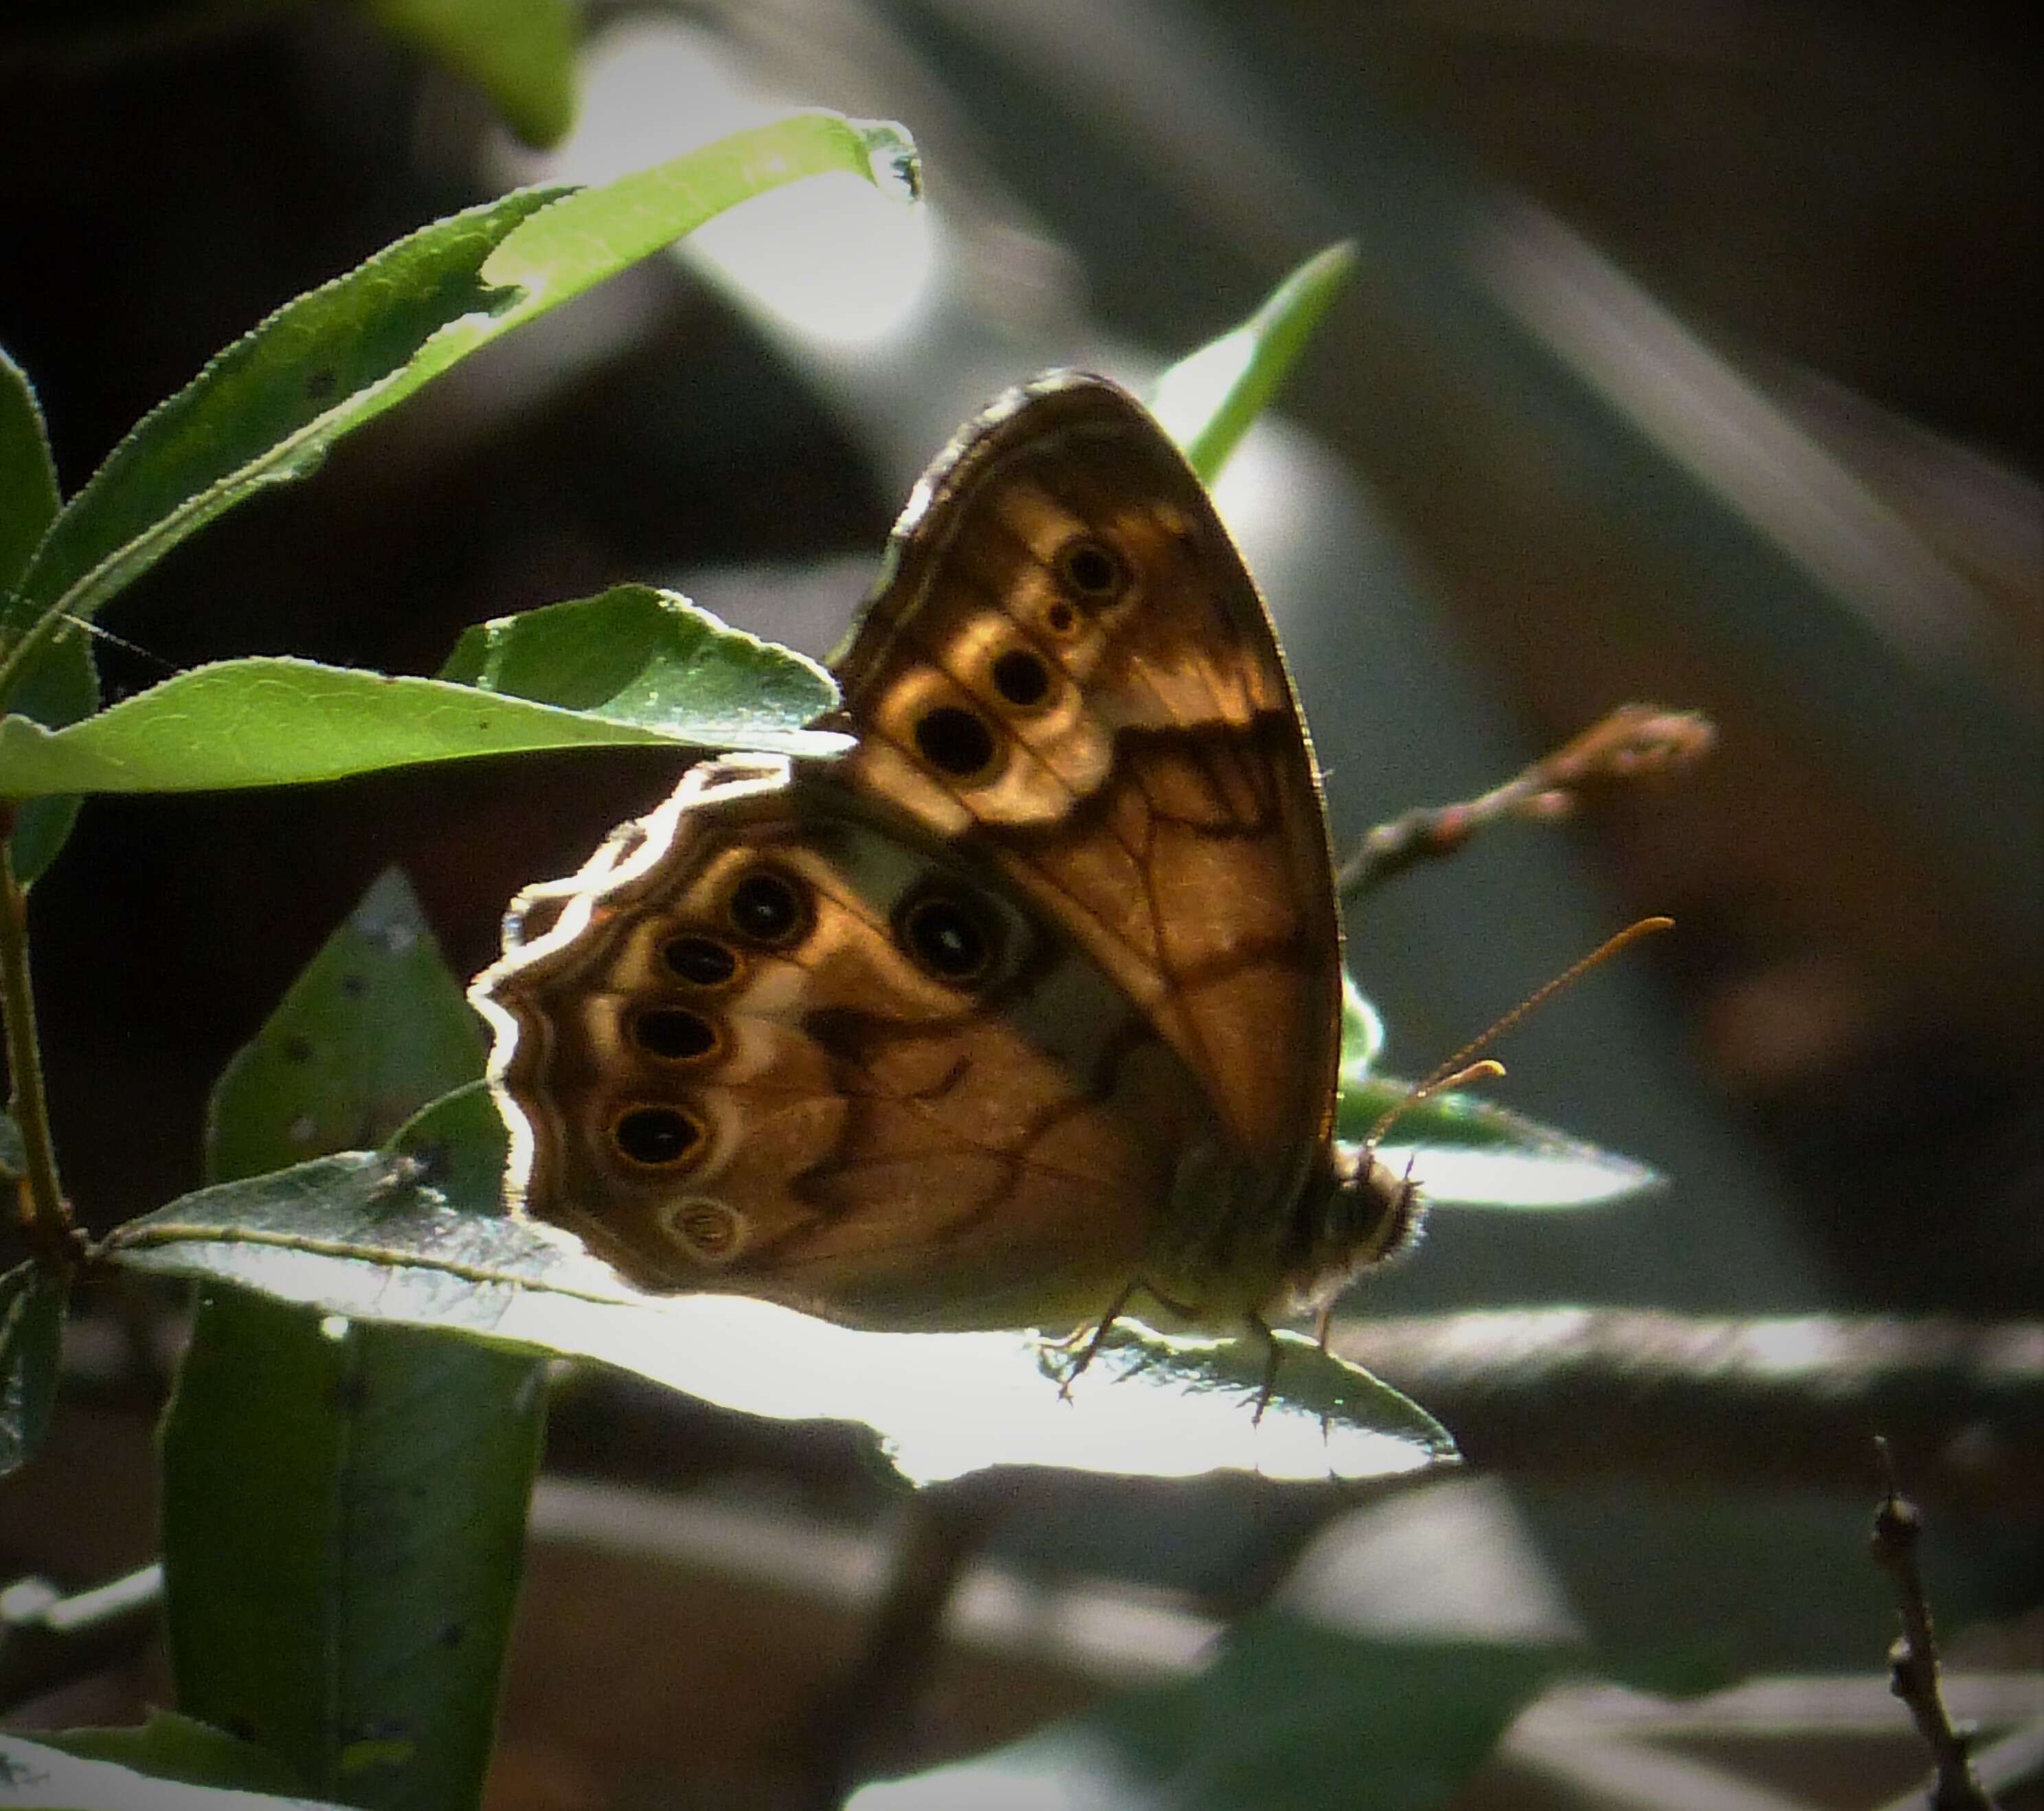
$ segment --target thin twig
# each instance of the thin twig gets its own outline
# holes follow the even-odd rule
[[[1511,817],[1547,822],[1568,815],[1590,791],[1669,776],[1692,764],[1710,749],[1716,732],[1702,714],[1634,704],[1619,708],[1511,780],[1475,798],[1447,806],[1416,809],[1371,830],[1337,875],[1337,890],[1343,898],[1359,898],[1405,868],[1459,850],[1479,829]]]
[[[86,1244],[74,1224],[60,1181],[48,1119],[36,1025],[28,941],[26,896],[13,871],[10,843],[15,817],[11,804],[0,805],[0,1017],[3,1017],[10,1088],[10,1109],[21,1136],[25,1171],[16,1181],[18,1221],[30,1252],[39,1261],[67,1275],[77,1271],[85,1259]]]
[[[1934,1811],[1996,1811],[1970,1763],[1970,1735],[1953,1727],[1939,1686],[1936,1637],[1915,1553],[1923,1523],[1919,1510],[1899,1493],[1891,1451],[1885,1439],[1877,1436],[1875,1444],[1886,1480],[1886,1492],[1877,1509],[1870,1541],[1872,1556],[1887,1574],[1895,1592],[1904,1633],[1889,1648],[1892,1692],[1905,1704],[1934,1759],[1936,1782],[1931,1801]]]

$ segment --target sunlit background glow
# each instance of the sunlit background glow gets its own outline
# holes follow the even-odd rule
[[[927,207],[905,207],[880,186],[836,172],[806,179],[757,197],[709,221],[671,251],[780,331],[822,349],[878,347],[910,334],[931,286],[935,227]],[[802,102],[757,89],[714,39],[678,21],[633,20],[594,38],[582,60],[582,100],[575,131],[548,154],[516,157],[522,179],[599,183],[686,153],[736,131],[773,123]]]

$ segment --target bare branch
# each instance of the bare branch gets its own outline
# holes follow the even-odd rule
[[[1360,898],[1408,867],[1458,851],[1480,829],[1508,817],[1550,821],[1570,814],[1585,796],[1643,781],[1666,779],[1692,765],[1710,749],[1716,732],[1702,714],[1634,704],[1621,707],[1511,780],[1475,798],[1447,806],[1416,809],[1371,830],[1337,875],[1337,890],[1344,898]]]
[[[1969,1736],[1953,1727],[1939,1683],[1936,1639],[1915,1549],[1922,1531],[1921,1512],[1898,1491],[1892,1451],[1886,1440],[1877,1436],[1876,1448],[1886,1477],[1887,1491],[1877,1509],[1869,1544],[1873,1558],[1888,1575],[1896,1595],[1904,1632],[1889,1648],[1890,1690],[1905,1704],[1934,1759],[1936,1778],[1931,1799],[1932,1811],[1996,1811],[1971,1766]]]
[[[1412,1394],[1450,1426],[1471,1463],[1517,1475],[1669,1476],[1692,1484],[1850,1483],[1865,1476],[1866,1439],[1883,1428],[1925,1494],[1971,1507],[2035,1502],[2044,1492],[2044,1322],[1981,1324],[1941,1319],[1818,1315],[1738,1318],[1600,1309],[1554,1308],[1336,1322],[1331,1348]]]

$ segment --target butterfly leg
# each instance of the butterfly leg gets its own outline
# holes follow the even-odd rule
[[[1142,1285],[1142,1278],[1135,1278],[1122,1288],[1097,1323],[1081,1354],[1061,1383],[1059,1394],[1062,1399],[1070,1402],[1073,1386],[1086,1371],[1103,1348],[1109,1332]]]
[[[1253,1310],[1247,1315],[1247,1323],[1252,1333],[1263,1342],[1266,1354],[1264,1367],[1251,1425],[1258,1427],[1274,1397],[1281,1351],[1270,1326]]]

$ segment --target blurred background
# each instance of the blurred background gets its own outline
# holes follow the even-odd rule
[[[68,492],[143,413],[267,311],[431,217],[524,181],[603,179],[795,104],[902,120],[922,147],[928,205],[917,216],[819,183],[766,198],[519,335],[184,546],[121,601],[101,662],[113,693],[248,651],[429,671],[466,623],[641,578],[672,585],[746,628],[824,655],[846,628],[908,484],[956,425],[1002,386],[1059,363],[1146,383],[1330,241],[1354,242],[1355,279],[1217,490],[1280,621],[1324,767],[1338,845],[1398,811],[1477,792],[1631,698],[1707,711],[1719,744],[1684,784],[1609,800],[1561,831],[1512,828],[1373,897],[1350,922],[1350,966],[1389,1024],[1389,1067],[1419,1074],[1630,917],[1665,910],[1679,923],[1514,1034],[1499,1099],[1658,1167],[1672,1186],[1637,1204],[1573,1216],[1440,1215],[1417,1259],[1347,1302],[1355,1344],[1464,1436],[1474,1475],[1366,1505],[1295,1487],[1012,1477],[938,1512],[905,1512],[843,1431],[762,1427],[603,1381],[563,1400],[506,1716],[500,1806],[793,1805],[816,1730],[893,1771],[987,1745],[1126,1688],[1197,1677],[1221,1621],[1254,1605],[1329,1605],[1402,1677],[1399,1643],[1587,1641],[1588,1669],[1632,1689],[1543,1701],[1456,1803],[1674,1804],[1653,1768],[1606,1781],[1571,1758],[1658,1733],[1698,1805],[1880,1804],[1920,1766],[1880,1676],[1892,1611],[1860,1546],[1875,1486],[1866,1436],[1888,1425],[1931,1512],[1937,1606],[1977,1675],[1989,1723],[2044,1720],[2043,1332],[2044,552],[2034,23],[2023,8],[1773,0],[1641,9],[1612,1],[775,0],[582,10],[573,122],[505,105],[488,67],[433,48],[427,7],[98,4],[13,7],[0,28],[0,339],[38,387]],[[103,1228],[196,1185],[206,1087],[383,866],[402,863],[463,974],[489,959],[502,904],[669,788],[674,762],[638,752],[437,770],[287,794],[96,801],[35,899],[37,972],[60,1152],[84,1217]],[[150,1551],[147,1414],[110,1386],[70,1413],[57,1450],[0,1490],[0,1567],[86,1583]],[[870,1605],[898,1552],[965,1573],[935,1653],[885,1648]],[[1426,1341],[1451,1315],[1569,1306],[1661,1320],[1528,1322],[1531,1359],[1456,1371]],[[1753,1316],[1813,1317],[1744,1370],[1727,1344]],[[1713,1716],[1650,1695],[1742,1680],[1762,1695]]]

